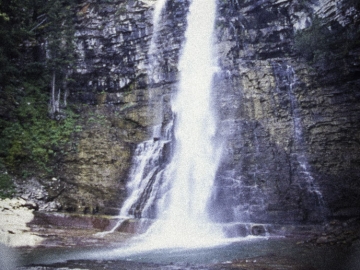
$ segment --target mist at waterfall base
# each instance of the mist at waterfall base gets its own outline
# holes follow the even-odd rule
[[[71,269],[108,269],[112,270],[125,269],[211,269],[215,270],[224,269],[267,269],[271,270],[288,269],[346,270],[358,270],[360,263],[360,246],[349,247],[339,246],[331,246],[299,245],[296,239],[272,238],[268,239],[255,239],[251,241],[234,242],[228,245],[209,248],[189,249],[165,249],[134,253],[126,252],[126,245],[122,251],[95,247],[91,248],[55,248],[35,249],[31,253],[21,256],[22,265],[30,266],[30,268],[19,268],[23,269]]]

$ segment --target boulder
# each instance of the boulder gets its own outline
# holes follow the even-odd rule
[[[33,209],[29,209],[28,206],[33,204],[24,200],[20,198],[10,199],[0,200],[0,243],[4,244],[9,247],[30,246],[35,246],[39,244],[43,239],[37,235],[33,233],[27,225],[34,218]]]

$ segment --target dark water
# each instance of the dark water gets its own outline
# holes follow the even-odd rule
[[[261,238],[245,241],[237,241],[226,245],[209,248],[189,249],[175,249],[129,252],[128,247],[124,245],[112,249],[100,248],[89,248],[85,249],[73,248],[39,248],[23,254],[19,269],[293,269],[356,270],[360,269],[360,245],[344,246],[318,246],[296,243],[294,239],[276,238]]]

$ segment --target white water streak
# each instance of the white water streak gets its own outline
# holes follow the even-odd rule
[[[152,245],[154,248],[167,247],[179,247],[208,246],[223,240],[221,229],[212,224],[208,215],[208,206],[219,161],[220,151],[216,146],[214,139],[216,128],[216,123],[212,108],[211,91],[213,76],[216,69],[216,64],[213,49],[213,32],[216,9],[215,1],[201,0],[192,0],[187,20],[188,26],[185,36],[186,40],[179,64],[180,78],[178,93],[172,103],[172,108],[175,115],[175,149],[173,159],[164,173],[165,181],[170,183],[170,190],[158,204],[160,219],[149,230],[146,236],[148,245]]]
[[[145,188],[149,179],[152,177],[159,165],[159,160],[164,142],[162,141],[156,141],[151,139],[151,140],[139,144],[135,152],[135,157],[133,163],[132,171],[130,174],[130,181],[127,185],[127,189],[129,194],[120,211],[120,217],[125,217],[129,215],[130,209],[139,198],[142,192]],[[156,53],[157,49],[156,45],[162,12],[165,6],[167,0],[158,0],[154,6],[153,19],[153,34],[150,42],[148,56],[149,56],[148,73],[149,78],[154,76],[155,68],[158,64],[156,57]],[[155,127],[153,132],[154,138],[159,136],[158,132],[159,128]],[[150,173],[146,173],[146,169],[148,170],[151,169]]]
[[[213,75],[215,70],[214,66],[212,45],[213,41],[213,29],[215,14],[215,1],[199,0],[194,0],[190,7],[190,12],[188,16],[188,27],[185,38],[186,42],[179,65],[181,75],[178,95],[173,102],[172,108],[176,116],[175,138],[176,142],[175,154],[171,166],[170,174],[173,178],[173,186],[170,204],[166,218],[181,220],[188,219],[207,221],[206,208],[207,201],[210,196],[217,167],[217,151],[213,141],[216,129],[216,125],[211,106],[211,90]]]
[[[131,209],[138,200],[141,199],[141,194],[145,189],[149,180],[156,174],[160,164],[159,164],[162,153],[162,150],[166,141],[160,140],[162,141],[150,139],[150,140],[140,143],[135,151],[135,153],[129,179],[130,179],[126,187],[128,194],[127,198],[122,206],[119,215],[119,220],[115,226],[109,231],[103,232],[98,234],[103,236],[109,233],[112,233],[119,228],[124,220],[134,217],[134,213],[130,213]],[[157,49],[156,43],[158,38],[158,33],[161,19],[161,15],[164,9],[167,0],[158,0],[154,6],[153,21],[153,34],[150,42],[148,55],[149,59],[149,63],[147,67],[147,72],[149,77],[154,80],[156,71],[155,71],[159,64],[156,53]],[[153,137],[159,137],[159,127],[154,127],[153,133]],[[155,195],[152,194],[151,200],[148,201],[145,206],[145,211],[149,208],[149,204],[152,203]],[[158,174],[156,177],[160,177]]]
[[[325,205],[322,193],[319,188],[315,180],[310,171],[309,166],[308,160],[305,154],[303,147],[304,142],[303,135],[303,129],[301,121],[301,118],[298,113],[298,105],[295,96],[293,92],[294,85],[298,82],[293,67],[287,64],[286,73],[288,77],[289,85],[289,96],[291,104],[293,115],[294,135],[295,141],[299,149],[298,148],[299,153],[296,157],[300,167],[305,177],[306,182],[308,191],[314,194],[317,198],[319,205],[321,208],[321,213],[323,216],[324,219]]]
[[[164,144],[170,138],[169,134],[157,141],[150,141],[142,143],[138,147],[133,169],[128,187],[130,194],[121,211],[121,215],[128,215],[131,208],[138,200],[150,179],[154,179],[149,197],[142,212],[145,212],[154,204],[158,219],[149,229],[146,233],[135,240],[131,248],[135,250],[171,248],[189,248],[219,245],[226,242],[220,225],[214,225],[210,220],[208,207],[220,158],[221,150],[215,143],[216,123],[212,107],[212,83],[214,74],[217,69],[213,49],[213,31],[216,12],[216,1],[200,0],[193,0],[190,5],[185,36],[185,41],[179,64],[180,80],[178,87],[178,93],[172,101],[172,109],[175,116],[175,147],[171,162],[165,169],[159,170],[159,160]],[[156,52],[156,34],[154,34],[149,53],[149,75],[153,76],[157,65]],[[166,1],[159,1],[154,13],[154,28],[159,23],[161,10],[159,6],[164,5]]]
[[[159,66],[157,43],[158,38],[161,19],[161,15],[165,7],[166,1],[168,0],[158,0],[155,5],[154,9],[153,18],[153,34],[150,42],[148,54],[149,60],[147,71],[150,81],[151,82],[158,82],[160,78],[160,74],[159,74],[156,69],[160,67]]]
[[[145,188],[148,182],[154,175],[156,171],[159,166],[159,158],[162,147],[162,145],[160,141],[149,140],[138,145],[135,155],[134,166],[130,176],[131,181],[127,184],[127,189],[130,195],[124,203],[121,209],[120,213],[120,217],[124,217],[128,216],[130,209],[138,199],[141,195]]]

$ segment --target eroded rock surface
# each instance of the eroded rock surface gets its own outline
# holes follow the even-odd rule
[[[347,218],[360,215],[360,169],[359,132],[360,114],[359,81],[360,64],[358,49],[354,48],[339,61],[309,63],[294,50],[294,36],[298,30],[309,28],[315,15],[342,27],[359,26],[359,11],[345,1],[290,1],[286,0],[246,1],[218,1],[218,15],[216,23],[216,44],[220,69],[214,81],[215,105],[219,121],[218,138],[224,142],[223,158],[218,174],[214,196],[215,220],[228,221],[279,222],[321,222],[328,217]],[[153,1],[124,1],[100,2],[87,0],[78,5],[75,37],[77,61],[69,88],[69,102],[75,106],[79,115],[78,132],[74,133],[71,146],[65,149],[63,158],[59,160],[56,181],[46,187],[45,203],[53,202],[53,209],[81,213],[100,213],[117,214],[122,202],[126,196],[126,183],[134,151],[138,143],[151,137],[154,126],[168,123],[172,117],[170,106],[171,95],[175,94],[178,75],[177,63],[184,38],[185,16],[188,9],[188,1],[179,0],[167,1],[155,42],[157,49],[157,66],[148,75],[149,47],[153,34],[152,15]]]
[[[110,3],[100,3],[93,1],[84,1],[79,7],[76,30],[76,52],[78,57],[76,69],[72,77],[74,81],[71,86],[69,102],[76,104],[80,117],[78,123],[79,131],[74,135],[72,145],[65,149],[64,159],[60,161],[57,179],[62,183],[61,188],[54,189],[51,199],[59,203],[58,210],[83,213],[95,213],[118,214],[119,208],[126,195],[126,183],[131,165],[132,157],[137,144],[152,137],[153,127],[168,121],[171,117],[169,102],[177,77],[177,60],[184,29],[183,17],[187,9],[186,1],[172,1],[168,3],[162,20],[167,22],[161,24],[159,40],[152,41],[161,49],[156,57],[159,64],[154,67],[150,78],[148,75],[148,52],[153,32],[152,17],[153,1],[114,1]]]
[[[359,23],[358,15],[349,20],[344,3],[336,5],[331,1],[322,1],[310,3],[297,1],[222,1],[219,8],[217,43],[222,71],[216,83],[216,94],[219,107],[220,129],[221,136],[226,138],[224,160],[219,172],[217,197],[219,220],[256,220],[262,222],[293,222],[320,221],[329,216],[346,217],[359,215],[359,166],[359,156],[353,153],[358,150],[359,132],[359,58],[354,59],[351,54],[343,58],[341,62],[320,62],[312,64],[297,56],[294,49],[294,36],[299,29],[309,27],[314,14],[328,21],[351,27]]]

